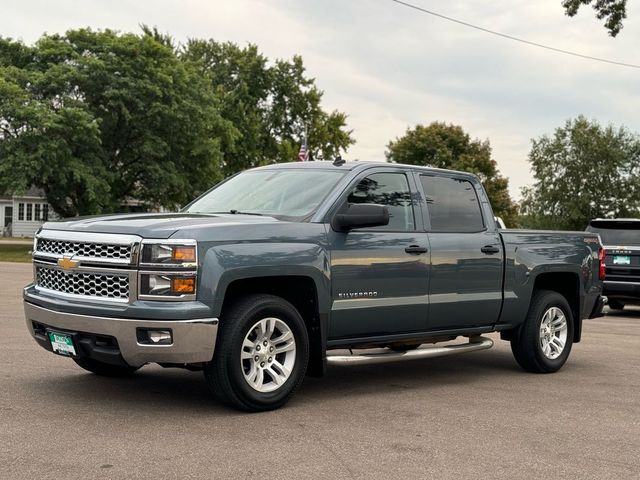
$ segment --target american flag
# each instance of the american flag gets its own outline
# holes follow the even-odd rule
[[[310,158],[307,139],[307,127],[305,123],[304,130],[304,140],[300,147],[300,149],[298,153],[297,161],[305,162],[310,160]]]
[[[306,138],[305,141],[301,146],[298,154],[297,161],[305,162],[309,160],[309,152],[306,143]]]

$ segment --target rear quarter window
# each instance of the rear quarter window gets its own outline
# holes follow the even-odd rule
[[[461,179],[441,176],[421,175],[420,179],[425,195],[430,219],[431,231],[440,232],[477,232],[484,230],[484,223],[480,206],[474,186],[470,181]]]

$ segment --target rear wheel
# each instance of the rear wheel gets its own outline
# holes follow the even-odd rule
[[[623,310],[625,306],[625,304],[624,303],[618,300],[609,300],[608,305],[610,309],[615,310]]]
[[[251,295],[238,300],[223,314],[213,361],[207,364],[204,369],[205,378],[213,395],[222,402],[237,409],[248,411],[262,411],[275,409],[284,405],[300,385],[304,377],[309,357],[309,343],[305,323],[295,307],[280,297],[269,295]]]
[[[115,377],[119,377],[128,376],[137,371],[140,367],[119,366],[106,363],[87,357],[83,357],[81,358],[73,358],[74,362],[83,369],[100,376]]]
[[[566,298],[557,292],[541,290],[534,293],[526,320],[511,340],[511,348],[515,358],[521,367],[528,371],[538,373],[551,373],[560,369],[566,361],[570,353],[573,341],[573,327],[574,323],[572,313]]]

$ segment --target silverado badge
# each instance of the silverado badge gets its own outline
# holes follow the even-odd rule
[[[72,259],[73,258],[69,256],[65,256],[62,258],[58,259],[57,264],[60,267],[65,270],[71,269],[77,267],[79,264],[79,262]]]

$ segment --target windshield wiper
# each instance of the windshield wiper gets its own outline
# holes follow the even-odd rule
[[[218,213],[227,213],[239,215],[249,215],[260,216],[264,216],[263,214],[254,212],[247,212],[234,209],[232,209],[227,212],[215,212]]]
[[[202,214],[211,215],[224,214],[247,215],[262,216],[266,216],[265,214],[254,212],[247,212],[234,209],[232,209],[227,211],[205,212],[188,212],[186,213],[197,214]]]

